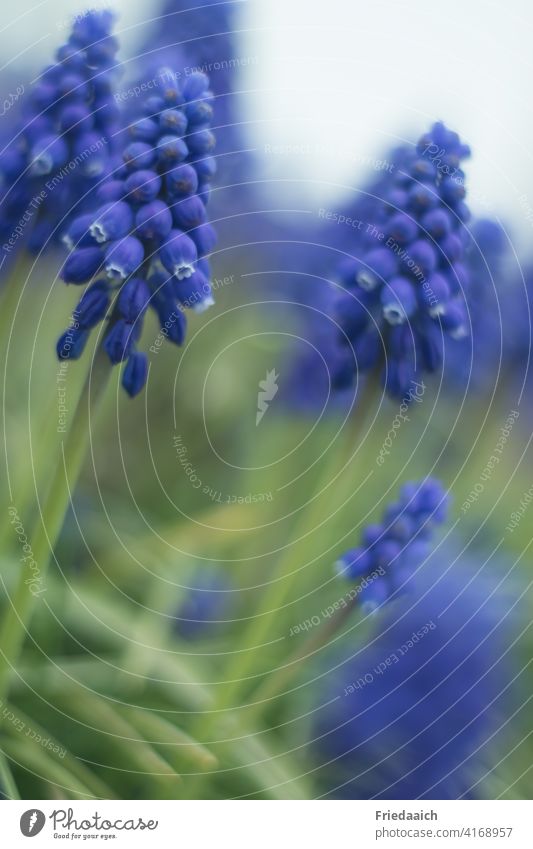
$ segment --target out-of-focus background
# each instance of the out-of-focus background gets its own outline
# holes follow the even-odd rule
[[[92,429],[91,447],[17,671],[13,676],[10,709],[27,727],[56,740],[64,755],[24,741],[11,720],[2,740],[25,798],[132,797],[176,798],[189,792],[200,797],[314,798],[323,794],[414,798],[433,795],[529,798],[532,786],[531,559],[531,434],[527,344],[502,365],[498,356],[480,380],[467,348],[464,361],[436,376],[400,431],[384,466],[375,463],[398,407],[379,392],[356,453],[354,492],[316,527],[306,562],[292,564],[301,574],[260,653],[258,673],[279,667],[308,631],[290,633],[337,602],[340,588],[331,565],[383,511],[405,481],[436,474],[452,492],[450,519],[422,570],[424,579],[412,605],[392,607],[388,620],[359,615],[336,641],[304,662],[284,701],[268,710],[258,732],[231,725],[214,728],[206,718],[227,680],[224,664],[234,659],[276,563],[293,538],[314,487],[351,422],[351,396],[333,397],[316,335],[321,292],[350,243],[349,234],[322,214],[346,211],[382,172],[391,148],[415,141],[435,120],[444,119],[473,149],[467,165],[468,201],[476,217],[495,219],[503,228],[506,251],[502,266],[487,268],[495,311],[510,298],[523,298],[518,311],[528,327],[533,206],[530,4],[451,0],[443,8],[412,0],[405,2],[238,0],[226,3],[116,1],[126,92],[161,49],[186,69],[197,54],[213,80],[219,173],[209,209],[220,238],[213,257],[215,307],[190,319],[186,346],[165,345],[151,354],[147,391],[131,402],[114,377],[101,415]],[[62,253],[29,259],[16,271],[26,279],[3,359],[5,501],[17,505],[35,498],[24,525],[36,519],[63,439],[57,405],[66,402],[68,422],[82,387],[83,363],[69,363],[66,382],[59,374],[54,347],[80,294],[57,279]],[[32,81],[68,34],[70,16],[86,9],[83,3],[22,0],[4,12],[0,36],[2,97]],[[452,611],[395,677],[373,672],[426,624]],[[2,541],[2,568],[7,591],[15,581],[17,544],[7,530]],[[517,314],[503,311],[493,348],[502,351],[515,335]],[[259,384],[274,372],[277,389],[264,416],[257,422]],[[434,689],[440,695],[385,735],[395,720]],[[158,324],[148,319],[143,339],[147,351],[158,335]],[[187,748],[182,729],[207,745],[207,751]],[[426,751],[437,789],[415,759]],[[500,463],[486,469],[506,429]],[[368,683],[348,698],[343,689],[363,677]],[[457,704],[442,705],[442,693],[457,693]],[[523,519],[508,529],[525,499]]]

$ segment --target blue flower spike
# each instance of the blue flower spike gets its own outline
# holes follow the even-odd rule
[[[412,148],[402,149],[397,166],[384,178],[377,193],[371,196],[364,214],[369,226],[357,235],[351,258],[342,262],[337,275],[342,291],[334,296],[333,314],[340,328],[338,343],[339,353],[333,360],[333,382],[339,389],[351,385],[358,370],[365,371],[383,363],[383,383],[392,397],[411,399],[410,390],[424,373],[437,371],[443,363],[443,343],[446,336],[459,340],[469,332],[469,323],[464,298],[469,276],[461,261],[468,241],[466,223],[470,218],[465,202],[465,176],[459,165],[471,152],[457,135],[439,122]]]
[[[85,315],[83,329],[88,330],[107,316],[108,324],[103,344],[112,364],[125,363],[121,385],[132,398],[142,390],[148,376],[148,361],[145,354],[136,350],[148,307],[157,314],[164,337],[178,345],[184,344],[186,324],[183,308],[201,312],[213,303],[208,256],[214,248],[217,234],[207,220],[206,191],[214,170],[211,154],[214,141],[209,125],[212,113],[208,78],[202,73],[191,74],[180,89],[176,74],[164,68],[159,75],[165,82],[161,97],[149,99],[150,117],[144,117],[145,104],[141,105],[140,115],[118,139],[123,144],[120,161],[99,187],[96,197],[100,204],[91,214],[85,213],[69,224],[64,242],[72,248],[60,274],[67,283],[90,284],[78,305],[78,313]],[[71,347],[70,358],[81,353],[80,344]]]
[[[410,576],[429,553],[431,537],[434,526],[443,523],[446,518],[449,497],[439,481],[431,477],[421,482],[409,482],[402,487],[398,502],[389,505],[380,524],[367,526],[363,532],[360,546],[349,550],[336,561],[335,568],[340,577],[358,583],[358,600],[363,610],[370,613],[376,610],[395,596],[400,595]]]

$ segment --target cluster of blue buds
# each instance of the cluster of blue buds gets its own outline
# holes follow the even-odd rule
[[[380,196],[365,204],[369,221],[364,222],[354,254],[339,268],[339,280],[343,288],[336,300],[334,315],[340,327],[340,343],[345,351],[337,363],[333,381],[340,387],[350,386],[357,370],[368,370],[384,359],[384,381],[388,392],[395,397],[405,397],[413,380],[424,372],[437,370],[442,364],[443,333],[459,339],[468,332],[468,318],[463,295],[468,275],[462,260],[466,238],[465,222],[470,218],[465,201],[465,176],[460,162],[471,153],[458,135],[437,122],[413,149],[402,149],[401,163],[383,178]]]
[[[212,153],[216,140],[210,129],[212,96],[207,76],[199,72],[188,77],[181,86],[172,70],[162,69],[156,95],[149,96],[143,105],[143,116],[130,125],[123,138],[121,163],[96,192],[98,208],[73,220],[65,237],[74,246],[60,274],[66,283],[82,284],[90,282],[77,307],[73,324],[59,340],[57,348],[59,358],[74,359],[81,355],[91,329],[109,315],[109,323],[104,340],[104,347],[113,365],[127,360],[122,379],[123,386],[132,397],[144,387],[148,369],[147,355],[135,349],[142,330],[145,312],[149,306],[156,312],[165,337],[179,346],[184,342],[186,321],[182,306],[202,312],[213,303],[208,257],[216,242],[215,230],[207,221],[206,205],[216,164]]]
[[[3,191],[0,209],[0,232],[7,252],[17,249],[24,240],[32,251],[41,250],[56,234],[73,209],[79,209],[94,187],[111,166],[114,136],[120,119],[120,113],[113,96],[119,71],[116,61],[118,41],[112,34],[114,15],[106,10],[93,10],[76,17],[68,41],[57,50],[54,63],[45,69],[29,93],[18,125],[11,128],[11,136],[0,157],[0,179]]]
[[[438,480],[429,478],[421,482],[408,482],[401,489],[399,501],[386,509],[381,523],[367,526],[362,535],[362,544],[358,547],[347,551],[334,565],[340,577],[359,582],[358,598],[364,610],[373,611],[402,591],[416,567],[427,556],[433,527],[446,519],[448,502],[448,495]]]

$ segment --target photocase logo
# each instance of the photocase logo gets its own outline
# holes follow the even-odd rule
[[[20,828],[23,835],[27,837],[33,837],[40,833],[44,826],[46,821],[45,813],[37,809],[30,809],[22,814],[20,821]]]
[[[277,381],[279,376],[274,369],[266,372],[266,379],[259,381],[259,390],[257,400],[256,427],[260,423],[269,406],[270,403],[278,392],[278,386]]]

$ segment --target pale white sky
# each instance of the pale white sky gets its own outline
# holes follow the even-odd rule
[[[498,214],[511,223],[525,247],[533,233],[533,121],[531,28],[533,8],[528,0],[446,0],[446,4],[433,4],[423,0],[247,0],[242,0],[236,25],[241,29],[239,54],[257,58],[256,63],[238,71],[237,86],[247,91],[244,115],[251,146],[264,151],[275,145],[309,145],[312,151],[291,156],[265,152],[265,172],[273,177],[300,175],[302,184],[290,186],[295,202],[314,195],[335,197],[342,185],[358,185],[369,173],[368,159],[381,155],[396,138],[416,138],[435,118],[442,118],[471,144],[475,155],[468,167],[471,206],[479,213]],[[21,0],[4,5],[0,35],[0,53],[15,77],[26,62],[38,70],[64,34],[70,14],[107,4],[99,0]],[[110,4],[120,11],[119,31],[126,51],[133,52],[146,27],[143,22],[157,15],[158,5],[148,0],[115,0]],[[195,5],[195,0],[176,0],[185,7]]]

